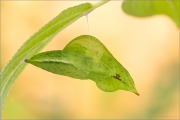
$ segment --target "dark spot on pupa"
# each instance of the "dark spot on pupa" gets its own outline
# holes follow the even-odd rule
[[[117,75],[111,76],[112,77],[121,81],[123,80],[120,79],[120,75],[119,74],[115,74]]]

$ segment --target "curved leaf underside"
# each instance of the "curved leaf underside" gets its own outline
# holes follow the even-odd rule
[[[26,62],[30,63],[36,66],[53,73],[68,76],[73,78],[82,79],[90,79],[96,82],[97,86],[102,90],[108,92],[116,91],[116,90],[120,89],[128,91],[130,91],[139,95],[134,85],[134,83],[129,73],[112,55],[100,41],[94,37],[88,35],[84,35],[78,37],[73,40],[61,51],[62,50],[44,52],[36,55],[31,58],[30,60],[26,60]]]
[[[175,22],[178,27],[180,27],[180,1],[178,0],[125,0],[122,5],[122,8],[124,12],[130,15],[136,16],[139,17],[146,17],[158,14],[163,14],[168,16],[169,17]]]

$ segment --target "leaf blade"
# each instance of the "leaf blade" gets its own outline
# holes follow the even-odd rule
[[[178,28],[179,26],[180,28],[180,17],[179,8],[180,1],[178,0],[162,0],[158,1],[154,0],[143,0],[139,1],[133,0],[125,0],[122,5],[121,8],[122,6],[123,11],[127,14],[138,17],[146,17],[158,14],[163,14],[169,17],[174,21]]]

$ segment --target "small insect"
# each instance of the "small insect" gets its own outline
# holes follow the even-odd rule
[[[83,35],[74,39],[69,43],[67,44],[63,50],[49,51],[37,54],[25,62],[30,63],[47,71],[57,74],[67,76],[78,79],[86,80],[89,79],[94,81],[101,90],[108,92],[112,92],[120,89],[132,92],[138,94],[133,81],[128,71],[118,62],[101,42],[96,38],[92,36],[87,35]]]

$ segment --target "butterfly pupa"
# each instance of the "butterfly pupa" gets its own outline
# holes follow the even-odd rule
[[[94,81],[101,90],[108,92],[112,92],[118,90],[124,90],[132,92],[138,95],[139,95],[135,87],[135,85],[131,76],[127,70],[119,63],[102,43],[96,38],[92,36],[88,35],[83,35],[74,39],[66,45],[64,49],[62,50],[49,51],[40,53],[36,55],[31,58],[26,60],[26,62],[41,68],[45,70],[53,73],[70,77],[78,79],[85,80],[89,79]],[[88,44],[91,43],[91,45]]]

